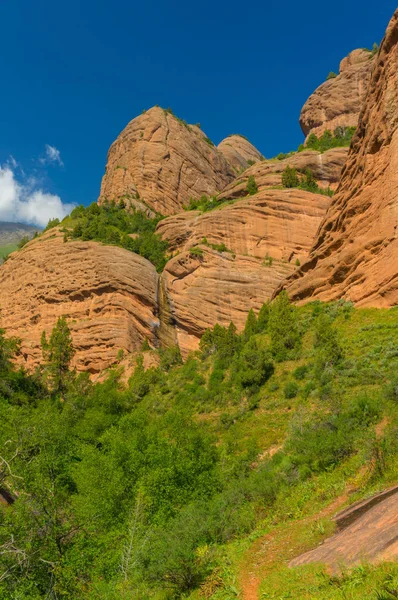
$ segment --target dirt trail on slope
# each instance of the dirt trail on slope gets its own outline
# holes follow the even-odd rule
[[[278,564],[297,566],[314,562],[323,562],[330,566],[330,570],[336,570],[343,562],[348,565],[358,562],[364,558],[373,562],[398,558],[398,485],[364,501],[359,502],[335,515],[333,519],[336,523],[338,532],[313,550],[300,555],[305,549],[307,534],[310,527],[320,519],[330,517],[347,501],[349,495],[343,494],[320,512],[300,521],[280,525],[271,533],[255,541],[241,566],[240,579],[243,600],[259,600],[259,590],[261,583]],[[295,553],[298,557],[292,560]]]
[[[318,562],[326,564],[334,572],[338,571],[341,564],[348,566],[355,564],[363,560],[377,562],[388,556],[390,560],[398,559],[398,486],[395,486],[365,501],[358,503],[339,514],[334,518],[339,531],[333,536],[329,538],[320,546],[296,558],[289,563],[291,567]]]

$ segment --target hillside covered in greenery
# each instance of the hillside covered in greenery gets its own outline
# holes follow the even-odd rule
[[[76,374],[70,367],[74,352],[67,321],[61,317],[50,338],[42,337],[43,366],[31,375],[12,365],[13,356],[18,355],[19,341],[0,335],[0,491],[9,504],[0,504],[0,599],[78,598],[84,600],[203,598],[214,600],[240,598],[257,539],[278,539],[278,554],[264,554],[262,561],[268,561],[265,578],[259,581],[263,598],[384,599],[398,575],[396,564],[363,567],[341,576],[330,576],[322,566],[287,569],[285,551],[290,558],[316,545],[334,529],[327,508],[345,493],[349,504],[396,481],[398,473],[398,310],[354,309],[350,303],[313,303],[299,309],[291,305],[283,292],[272,304],[265,304],[257,316],[250,310],[244,332],[238,335],[233,324],[226,328],[216,326],[204,334],[199,350],[183,363],[176,348],[157,352],[145,348],[127,385],[117,363],[101,383],[91,383],[88,374]],[[143,354],[150,353],[158,366],[144,371]],[[288,551],[282,540],[289,534]]]
[[[148,217],[145,213],[139,210],[125,210],[125,205],[123,201],[118,203],[112,202],[100,204],[95,202],[87,207],[79,206],[72,210],[71,214],[62,221],[62,226],[66,241],[69,239],[96,240],[108,245],[116,245],[141,255],[154,264],[158,272],[162,271],[167,261],[166,253],[168,244],[155,233],[156,226],[162,217],[158,216],[153,218]],[[47,230],[61,224],[57,218],[47,224]]]

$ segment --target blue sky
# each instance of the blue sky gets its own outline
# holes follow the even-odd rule
[[[249,3],[220,0],[193,2],[150,0],[144,2],[92,0],[3,0],[0,4],[1,35],[0,54],[2,86],[0,118],[0,166],[13,174],[14,196],[21,205],[35,193],[42,193],[36,206],[40,211],[57,196],[65,203],[87,204],[97,199],[109,146],[128,121],[155,104],[172,108],[177,115],[189,122],[200,122],[203,129],[216,144],[230,133],[244,133],[267,157],[295,148],[304,140],[298,124],[300,109],[311,92],[323,81],[330,70],[338,71],[339,60],[352,49],[379,43],[396,6],[394,1],[338,0],[332,2],[268,2],[253,0]],[[12,193],[0,187],[0,218],[28,218],[25,213],[11,209]],[[1,211],[2,195],[9,193],[7,208]]]

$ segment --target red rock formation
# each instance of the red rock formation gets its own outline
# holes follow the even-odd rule
[[[192,256],[189,251],[184,251],[168,262],[162,275],[162,280],[170,310],[175,325],[177,342],[185,358],[190,351],[198,348],[200,338],[206,329],[216,324],[227,325],[233,320],[239,331],[243,329],[250,308],[258,311],[264,302],[268,299],[279,282],[293,270],[293,265],[275,260],[272,265],[266,265],[260,259],[250,256],[236,256],[227,252],[218,252],[206,246],[198,246],[202,250],[203,256]]]
[[[301,261],[307,257],[317,230],[328,208],[331,199],[326,196],[312,193],[297,189],[286,189],[284,190],[264,190],[255,195],[231,204],[222,205],[216,209],[202,214],[197,211],[189,211],[161,220],[156,231],[169,242],[170,251],[184,251],[199,243],[205,238],[209,244],[225,244],[229,250],[237,254],[252,256],[263,260],[267,256],[293,263],[297,258]]]
[[[189,351],[197,348],[200,337],[207,328],[219,323],[225,326],[233,321],[239,330],[243,329],[249,309],[259,310],[262,304],[272,296],[274,290],[282,280],[296,269],[296,262],[305,260],[315,234],[330,202],[328,197],[295,189],[285,190],[266,190],[251,197],[202,214],[197,211],[190,211],[170,217],[160,222],[157,231],[163,238],[168,240],[172,251],[179,251],[178,255],[169,261],[162,276],[162,282],[166,295],[172,320],[176,325],[177,339],[184,357]],[[220,252],[210,246],[225,244],[229,252]],[[203,256],[191,255],[190,248],[198,246]]]
[[[332,572],[338,572],[347,567],[360,563],[365,560],[375,563],[385,560],[396,561],[398,556],[398,488],[396,487],[390,489],[346,510],[340,515],[336,515],[334,520],[338,523],[345,518],[346,522],[335,535],[329,538],[320,546],[292,560],[289,566],[294,567],[314,563],[325,563]]]
[[[224,156],[229,163],[234,169],[238,173],[242,170],[246,169],[250,164],[260,162],[263,158],[262,154],[244,137],[240,135],[234,134],[221,141],[217,148]]]
[[[118,199],[127,195],[127,200],[135,198],[138,192],[140,201],[152,209],[162,214],[169,215],[180,211],[184,205],[188,203],[190,197],[198,198],[203,194],[212,195],[222,190],[234,177],[235,173],[224,157],[198,127],[189,125],[159,107],[154,107],[132,120],[120,134],[109,150],[106,171],[102,183],[99,201]]]
[[[287,166],[303,171],[310,169],[318,183],[319,187],[335,189],[340,178],[341,172],[346,160],[348,152],[348,148],[334,148],[322,154],[320,152],[309,150],[297,153],[283,160],[265,160],[254,165],[249,168],[232,182],[225,189],[219,196],[220,199],[233,198],[241,198],[247,194],[246,187],[249,176],[253,175],[260,191],[277,186],[281,186],[282,180],[282,173]]]
[[[360,114],[358,128],[343,171],[340,185],[320,230],[308,261],[287,285],[288,292],[295,301],[315,299],[328,300],[340,298],[349,299],[361,306],[390,306],[398,304],[398,91],[398,9],[389,25],[374,66],[365,104]]]
[[[65,315],[70,327],[76,352],[74,363],[78,369],[98,373],[115,362],[119,349],[130,353],[139,350],[145,337],[156,346],[155,333],[159,323],[156,316],[158,276],[153,265],[145,259],[124,249],[112,246],[104,246],[99,243],[75,241],[64,243],[62,235],[53,229],[29,243],[20,251],[12,254],[0,270],[0,292],[1,322],[8,334],[21,338],[25,367],[32,368],[41,361],[40,337],[43,330],[50,333],[59,316]]]
[[[372,55],[369,51],[358,49],[350,53],[340,64],[340,73],[337,77],[326,81],[316,89],[306,102],[301,112],[300,119],[300,124],[305,136],[315,133],[319,138],[326,129],[333,131],[339,126],[356,126],[360,110],[365,97],[374,61]]]

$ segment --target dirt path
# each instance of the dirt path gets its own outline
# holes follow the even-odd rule
[[[240,570],[239,582],[242,593],[242,600],[259,600],[259,591],[261,583],[272,569],[278,564],[288,564],[293,557],[299,555],[308,548],[307,533],[312,524],[320,519],[332,516],[347,500],[348,495],[344,494],[335,500],[319,513],[300,521],[280,525],[272,532],[255,541],[243,559]]]
[[[336,515],[336,511],[347,501],[348,495],[344,494],[318,513],[303,520],[280,525],[272,532],[255,541],[242,561],[239,579],[243,600],[259,600],[259,591],[261,583],[270,571],[278,565],[297,566],[314,562],[324,562],[334,571],[342,561],[351,564],[359,561],[366,555],[369,560],[376,562],[392,556],[398,559],[398,485],[365,501],[358,503]],[[308,538],[308,533],[313,525],[321,519],[333,517],[338,528],[338,532],[310,551],[306,551],[311,543]]]

